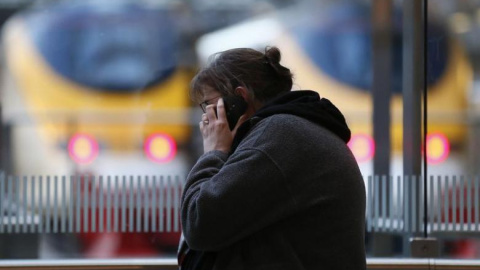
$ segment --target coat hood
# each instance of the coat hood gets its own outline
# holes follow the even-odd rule
[[[332,104],[327,98],[321,98],[317,92],[309,90],[300,90],[298,91],[290,91],[272,100],[259,109],[252,118],[240,127],[234,140],[232,148],[235,149],[243,138],[253,125],[262,119],[278,114],[289,114],[304,118],[329,130],[341,138],[346,144],[350,139],[351,133],[343,115],[336,106]]]

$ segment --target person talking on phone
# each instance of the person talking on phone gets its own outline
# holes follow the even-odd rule
[[[364,237],[365,217],[365,187],[359,168],[353,155],[347,146],[351,133],[341,112],[327,98],[321,98],[317,92],[306,90],[292,91],[293,77],[289,69],[280,64],[281,54],[277,47],[267,47],[264,53],[253,49],[245,48],[232,49],[215,54],[209,59],[209,64],[198,72],[191,82],[191,97],[202,106],[203,114],[199,126],[203,139],[204,153],[190,171],[182,194],[181,211],[182,236],[178,254],[180,269],[213,269],[218,270],[241,269],[251,270],[350,269],[366,269]]]

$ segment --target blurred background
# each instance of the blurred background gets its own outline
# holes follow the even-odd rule
[[[3,173],[0,185],[0,258],[89,258],[174,257],[180,233],[178,221],[178,201],[183,179],[203,150],[197,126],[201,116],[201,109],[189,99],[189,81],[212,53],[236,47],[249,47],[263,51],[266,46],[278,46],[282,53],[282,63],[291,69],[295,77],[294,90],[310,89],[331,100],[343,112],[352,131],[351,148],[364,175],[370,200],[383,199],[382,190],[371,192],[375,186],[368,183],[368,176],[405,176],[404,135],[404,110],[414,109],[404,106],[402,92],[405,88],[404,57],[415,52],[404,50],[404,20],[411,19],[404,9],[404,0],[266,0],[262,1],[206,0],[0,0],[1,41],[0,46],[0,108],[1,115],[0,166]],[[428,208],[442,213],[431,218],[439,227],[429,227],[429,232],[440,239],[441,258],[475,258],[480,256],[478,185],[480,164],[480,0],[429,0],[426,22],[426,105],[422,107],[428,119],[425,137],[418,152],[422,159],[423,173],[439,179],[433,187],[425,186],[433,196]],[[382,226],[371,225],[366,240],[368,257],[408,257],[410,252],[405,239],[420,232],[387,228],[385,219]],[[391,202],[407,195],[410,191],[397,181],[383,191],[393,210],[406,214],[407,209]],[[383,93],[383,108],[374,110],[374,91]],[[464,225],[468,219],[467,229],[449,229],[448,223]],[[386,116],[381,123],[375,115]],[[372,213],[373,225],[378,216]]]

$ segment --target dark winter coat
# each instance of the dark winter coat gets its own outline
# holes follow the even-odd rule
[[[358,166],[346,143],[350,138],[350,132],[342,115],[333,104],[312,91],[292,91],[274,100],[262,108],[247,122],[242,125],[236,136],[231,154],[213,150],[200,157],[188,176],[182,198],[181,217],[185,242],[180,248],[184,251],[190,247],[190,264],[201,259],[204,269],[226,270],[235,269],[255,270],[346,269],[366,269],[364,241],[365,211],[365,186]]]

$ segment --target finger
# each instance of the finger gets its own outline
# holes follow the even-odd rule
[[[205,138],[207,135],[208,131],[207,128],[208,126],[203,120],[199,122],[199,126],[200,132],[203,138]]]
[[[220,98],[217,103],[217,116],[219,120],[221,120],[226,121],[227,117],[226,116],[225,108],[223,98]]]
[[[215,105],[208,105],[206,108],[206,112],[207,120],[210,122],[215,121],[217,118],[215,111]]]
[[[208,125],[209,123],[209,121],[207,116],[204,112],[204,114],[202,114],[202,121],[204,125]]]

